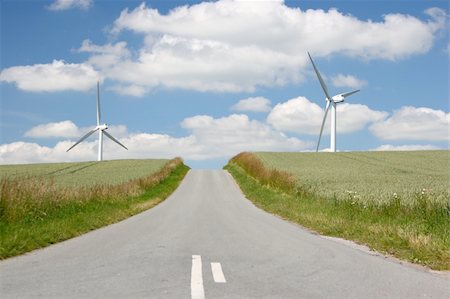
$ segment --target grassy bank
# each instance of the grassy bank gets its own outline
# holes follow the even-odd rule
[[[182,160],[177,158],[166,162],[161,168],[152,169],[148,175],[136,178],[116,184],[91,184],[76,186],[68,184],[64,185],[58,184],[55,179],[42,176],[29,176],[5,177],[1,178],[0,203],[0,233],[1,237],[0,254],[1,259],[17,255],[80,235],[91,230],[119,221],[152,207],[168,197],[177,187],[188,171],[188,167],[183,164]],[[116,168],[115,172],[120,172],[121,168]]]
[[[406,204],[402,203],[402,197],[394,196],[388,200],[376,201],[365,200],[357,201],[353,197],[339,198],[335,196],[328,197],[316,192],[314,188],[303,188],[296,176],[284,170],[270,168],[256,155],[248,153],[243,153],[231,159],[226,168],[236,180],[247,197],[255,203],[258,207],[326,235],[340,237],[364,244],[378,251],[390,254],[405,260],[424,265],[437,270],[450,270],[450,205],[441,200],[437,201],[424,191],[416,193],[413,201]]]

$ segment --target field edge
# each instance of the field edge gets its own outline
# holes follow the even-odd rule
[[[268,212],[325,236],[341,238],[366,246],[375,251],[438,271],[450,270],[450,255],[448,235],[448,230],[439,232],[436,242],[423,248],[411,245],[411,238],[418,242],[427,237],[423,232],[410,229],[417,223],[408,223],[414,219],[409,215],[405,216],[403,211],[397,216],[395,203],[378,208],[355,205],[350,202],[338,202],[318,197],[308,192],[297,189],[294,183],[295,179],[288,173],[274,169],[267,169],[256,155],[249,153],[241,153],[230,160],[224,168],[232,175],[246,197],[258,207]],[[444,209],[441,213],[447,213]],[[419,219],[417,224],[423,220]]]
[[[179,186],[190,168],[184,164],[180,158],[169,160],[162,169],[148,178],[158,177],[158,183],[147,188],[142,194],[131,196],[125,196],[120,200],[115,199],[108,201],[89,200],[80,204],[67,205],[51,214],[48,218],[41,221],[27,221],[16,223],[8,223],[0,220],[0,233],[2,241],[0,245],[0,260],[2,260],[16,256],[79,236],[86,233],[121,221],[154,207],[170,196]]]

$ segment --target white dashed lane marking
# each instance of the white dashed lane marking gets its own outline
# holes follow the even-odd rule
[[[205,298],[205,294],[204,290],[202,272],[202,265],[201,256],[199,255],[192,255],[192,259],[191,280],[191,298],[194,299],[203,299]]]
[[[221,264],[219,263],[211,263],[211,268],[214,280],[217,283],[226,283],[226,280],[222,270]]]
[[[205,292],[203,283],[202,266],[202,260],[200,255],[192,255],[191,283],[191,299],[205,299]],[[218,262],[214,262],[210,264],[213,277],[215,283],[226,283],[226,280],[222,270],[221,264]]]

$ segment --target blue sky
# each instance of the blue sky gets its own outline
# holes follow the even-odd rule
[[[1,117],[0,164],[96,160],[97,138],[92,137],[69,152],[64,151],[95,125],[96,81],[101,80],[102,118],[110,126],[108,131],[128,147],[128,151],[110,142],[105,142],[104,159],[183,157],[190,166],[198,168],[221,168],[230,157],[242,151],[310,151],[315,149],[325,104],[324,96],[307,56],[310,51],[332,94],[358,89],[362,90],[337,107],[337,147],[339,151],[448,149],[449,139],[449,9],[447,1],[228,1],[207,2],[195,1],[94,1],[89,0],[13,1],[1,0]],[[329,124],[327,123],[321,145],[322,151],[329,147]]]

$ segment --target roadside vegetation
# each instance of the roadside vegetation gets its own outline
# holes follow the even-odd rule
[[[5,175],[3,165],[0,181],[0,232],[1,236],[0,259],[10,257],[74,237],[89,231],[124,219],[154,206],[170,195],[177,187],[189,169],[180,158],[169,160],[142,160],[104,161],[100,162],[28,165],[22,167],[33,168],[31,172],[22,171],[21,166],[10,166],[10,175]],[[88,172],[80,176],[79,172]],[[82,179],[77,181],[76,177]]]
[[[248,199],[252,200],[258,207],[326,235],[344,238],[366,245],[375,250],[438,270],[450,270],[450,219],[449,150],[429,152],[366,153],[242,153],[231,159],[225,168],[233,175]]]

